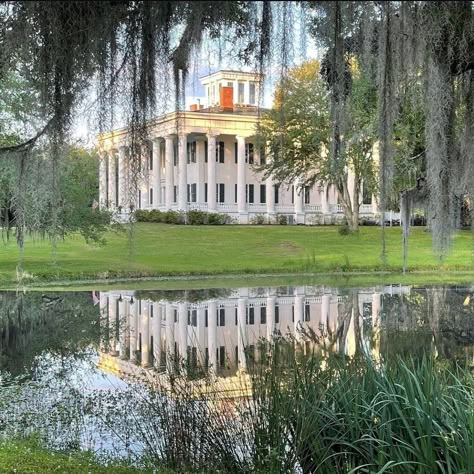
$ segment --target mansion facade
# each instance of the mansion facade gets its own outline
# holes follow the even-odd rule
[[[202,105],[199,100],[186,111],[169,113],[151,122],[149,126],[150,141],[144,149],[142,164],[142,176],[136,196],[130,196],[128,160],[129,152],[129,135],[126,127],[102,134],[98,139],[100,162],[99,196],[100,206],[117,210],[122,217],[134,209],[180,210],[185,211],[193,209],[228,214],[240,223],[246,224],[263,215],[268,222],[275,222],[277,216],[285,215],[288,223],[303,224],[335,223],[343,217],[342,206],[338,205],[337,193],[333,187],[320,184],[303,188],[296,182],[291,185],[279,185],[270,177],[265,180],[255,168],[265,158],[260,156],[255,143],[255,136],[258,119],[258,85],[261,78],[258,74],[233,71],[220,71],[200,79],[207,93]],[[378,210],[374,196],[364,196],[360,211],[361,218],[377,220]],[[349,176],[349,188],[353,185]]]

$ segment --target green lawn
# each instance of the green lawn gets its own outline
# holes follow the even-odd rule
[[[386,266],[382,265],[380,257],[380,227],[362,227],[357,235],[340,235],[336,226],[318,227],[286,226],[182,226],[140,223],[135,226],[133,239],[128,239],[127,232],[107,234],[107,244],[101,247],[88,245],[80,238],[71,238],[59,243],[53,256],[50,242],[27,240],[22,258],[22,270],[38,281],[49,280],[198,274],[284,272],[339,272],[380,270],[399,271],[401,267],[401,228],[386,228],[387,255]],[[440,264],[432,254],[431,237],[423,228],[413,228],[410,235],[408,262],[409,270],[434,270],[452,271],[473,269],[473,241],[471,231],[460,231],[454,236],[451,253]],[[0,245],[0,282],[8,283],[16,280],[16,269],[20,256],[14,241]]]
[[[93,460],[89,455],[80,453],[68,454],[48,451],[39,447],[33,442],[27,441],[6,441],[0,442],[0,473],[35,474],[52,473],[83,474],[87,473],[94,474],[135,474],[142,473],[171,474],[171,471],[165,470],[143,470],[116,463],[108,466],[102,465]]]

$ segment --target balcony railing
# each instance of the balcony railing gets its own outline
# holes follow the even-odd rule
[[[312,212],[314,213],[321,212],[321,205],[317,205],[305,204],[304,207],[304,211],[307,212]]]
[[[286,205],[278,204],[276,205],[275,206],[275,211],[278,213],[294,213],[294,205]]]
[[[250,203],[248,205],[248,210],[249,212],[260,213],[266,213],[266,204],[262,204]]]
[[[217,203],[217,207],[218,211],[223,212],[237,212],[237,204],[233,203]]]

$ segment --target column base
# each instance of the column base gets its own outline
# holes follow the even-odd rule
[[[295,224],[304,224],[305,222],[305,214],[303,213],[297,213],[299,212],[295,213]]]
[[[239,211],[239,223],[242,224],[248,224],[249,222],[249,215],[247,211],[243,212]]]

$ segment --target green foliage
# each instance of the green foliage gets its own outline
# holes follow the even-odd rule
[[[250,224],[259,225],[263,225],[268,223],[265,214],[257,214],[250,219]]]
[[[155,210],[136,210],[134,215],[137,222],[148,222],[172,224],[205,225],[221,225],[233,223],[233,219],[229,215],[220,213],[214,213],[196,210],[191,210],[186,212],[169,210],[165,211]]]
[[[288,223],[288,219],[286,215],[282,214],[277,214],[276,216],[276,220],[277,224],[282,225],[287,225]]]
[[[130,466],[124,463],[119,463],[115,462],[107,465],[103,465],[96,460],[93,455],[89,453],[67,452],[57,452],[49,451],[42,447],[33,439],[28,439],[6,440],[0,442],[0,472],[5,473],[15,472],[23,474],[54,473],[82,474],[86,473],[95,474],[125,474],[152,473],[172,474],[171,472],[163,470],[141,469]]]

